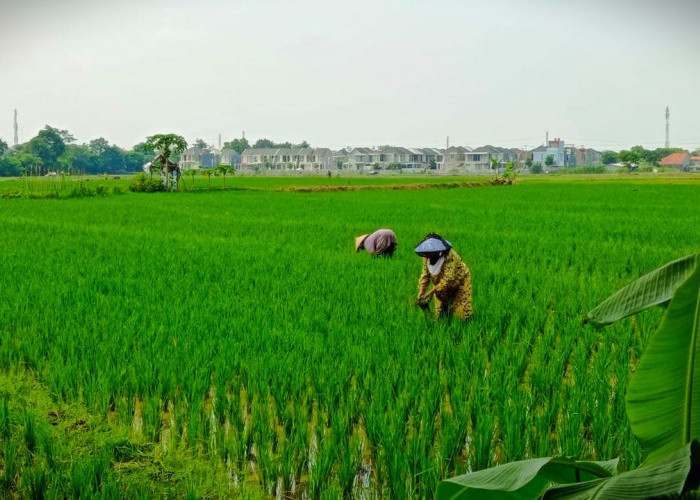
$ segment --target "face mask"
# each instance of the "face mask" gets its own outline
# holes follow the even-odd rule
[[[434,260],[431,258],[428,262],[428,267],[430,274],[435,275],[439,274],[444,263],[445,257],[446,256],[442,255]]]

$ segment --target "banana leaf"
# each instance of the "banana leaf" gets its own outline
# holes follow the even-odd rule
[[[640,312],[655,305],[661,305],[669,302],[675,291],[688,277],[693,272],[698,260],[698,254],[694,254],[673,261],[641,277],[629,285],[623,288],[611,296],[587,314],[586,320],[598,326],[607,325],[626,317]]]
[[[626,398],[626,407],[632,431],[648,453],[647,463],[657,462],[700,435],[700,343],[698,338],[700,333],[700,266],[698,266],[686,281],[676,291],[659,328],[652,336],[646,349],[640,360],[636,373],[632,376]]]
[[[610,478],[600,479],[574,484],[554,486],[545,493],[542,500],[639,500],[666,495],[679,495],[683,490],[688,476],[691,470],[691,462],[697,461],[698,450],[700,446],[696,440],[674,452],[658,463],[620,474]]]
[[[612,477],[617,468],[617,459],[604,462],[579,461],[566,457],[547,457],[514,462],[448,479],[439,484],[436,495],[437,499],[472,499],[495,500],[507,499],[516,500],[530,500],[539,498],[552,483],[567,483]]]

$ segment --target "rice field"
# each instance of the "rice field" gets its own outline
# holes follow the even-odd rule
[[[672,259],[698,251],[700,188],[697,178],[536,182],[475,188],[298,193],[274,191],[287,185],[281,179],[227,179],[227,185],[248,190],[141,194],[65,199],[0,199],[0,490],[6,496],[200,497],[431,498],[440,479],[522,458],[563,454],[592,460],[620,457],[623,468],[635,468],[645,457],[629,431],[623,403],[629,375],[662,314],[654,310],[600,331],[581,323],[581,317],[607,296],[636,277]],[[432,230],[448,238],[472,270],[475,317],[470,324],[434,318],[414,305],[421,262],[411,249]],[[393,260],[354,253],[353,236],[384,226],[395,230],[400,244]]]

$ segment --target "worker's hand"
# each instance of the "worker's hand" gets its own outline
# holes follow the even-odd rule
[[[416,305],[421,308],[426,310],[429,306],[429,297],[425,296],[418,296],[416,300]]]

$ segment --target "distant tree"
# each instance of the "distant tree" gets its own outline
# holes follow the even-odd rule
[[[56,168],[58,159],[64,152],[66,148],[66,143],[64,139],[73,140],[71,136],[65,131],[61,131],[47,125],[39,132],[36,137],[32,138],[27,145],[28,152],[41,159],[41,166],[48,168]]]
[[[497,172],[498,168],[498,159],[494,157],[490,159],[490,161],[491,169]]]
[[[5,140],[0,139],[0,155],[3,155],[9,148],[8,144],[4,141]]]
[[[100,137],[89,142],[88,147],[91,152],[96,155],[102,155],[105,150],[110,147],[109,143],[105,138]]]
[[[142,153],[137,151],[125,151],[123,158],[125,169],[128,172],[133,172],[142,171],[143,165],[149,161],[148,157]]]
[[[246,149],[250,148],[250,144],[246,138],[239,139],[234,139],[231,141],[224,143],[224,148],[228,149],[232,149],[240,154]]]
[[[154,163],[159,164],[165,169],[166,173],[165,179],[166,179],[165,185],[166,191],[170,188],[169,184],[170,172],[169,162],[174,161],[170,158],[176,154],[178,155],[187,148],[187,143],[183,137],[175,134],[156,134],[156,135],[148,137],[144,147],[152,150],[158,153],[158,156],[154,159]]]
[[[42,164],[41,158],[25,150],[20,151],[14,156],[19,164],[23,173],[26,174],[33,172],[36,174],[40,168]]]
[[[616,152],[608,150],[601,152],[601,159],[602,163],[607,165],[609,164],[616,163],[618,160],[618,156]]]
[[[124,153],[118,146],[108,146],[100,155],[100,166],[102,171],[106,173],[113,173],[125,170],[125,164]]]
[[[133,146],[132,151],[138,153],[140,153],[147,157],[155,155],[155,151],[154,151],[148,147],[146,142],[142,142]]]
[[[554,159],[553,155],[548,155],[545,159],[545,165],[548,166],[552,166],[554,163]]]
[[[24,168],[18,158],[14,155],[0,155],[0,176],[4,177],[13,176],[22,176],[24,173]]]
[[[199,138],[194,141],[193,146],[202,149],[207,149],[210,147],[209,146],[203,139]]]
[[[261,149],[269,149],[284,148],[288,149],[293,148],[309,148],[310,146],[307,141],[302,141],[302,143],[295,145],[288,141],[287,142],[277,143],[271,140],[265,138],[257,140],[254,144],[252,148]]]
[[[258,149],[267,149],[274,148],[276,147],[274,142],[268,139],[259,139],[254,143],[253,148]]]
[[[690,153],[691,155],[692,156],[700,156],[700,148],[694,150]]]
[[[533,165],[533,159],[531,158],[527,158],[527,160],[525,162],[526,167],[529,169],[531,169]]]
[[[543,172],[543,170],[541,162],[536,162],[534,163],[533,163],[530,169],[530,172],[534,174],[539,174]]]
[[[627,168],[631,171],[638,163],[640,159],[637,153],[633,151],[629,151],[623,150],[618,153],[618,160],[623,163],[624,163]]]

